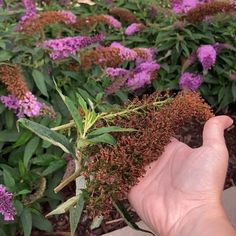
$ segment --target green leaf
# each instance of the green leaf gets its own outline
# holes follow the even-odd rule
[[[46,215],[46,217],[53,216],[51,215],[56,215],[65,213],[72,207],[76,205],[79,200],[81,196],[81,194],[76,196],[75,196],[69,199],[65,202],[64,202],[61,204],[55,209]]]
[[[87,114],[88,110],[86,101],[85,101],[81,95],[77,93],[76,95],[80,106],[81,106],[85,114]]]
[[[99,227],[100,227],[101,224],[103,220],[103,216],[96,216],[93,220],[91,224],[90,229],[93,230]]]
[[[100,135],[93,138],[88,139],[86,140],[92,143],[105,143],[113,145],[117,144],[116,143],[116,139],[111,135],[107,133]]]
[[[88,134],[89,136],[93,136],[100,135],[105,133],[116,132],[133,132],[137,130],[130,128],[123,128],[116,126],[108,126],[110,127],[105,127],[99,128],[93,131]]]
[[[31,235],[32,225],[32,215],[30,211],[28,210],[30,209],[25,208],[20,216],[21,223],[23,228],[24,236],[29,236]]]
[[[79,200],[75,206],[70,208],[69,213],[70,226],[71,236],[74,236],[76,229],[80,220],[81,215],[84,207],[84,200],[82,196],[83,195],[79,195],[81,196],[79,199]]]
[[[80,135],[82,135],[83,131],[83,124],[82,119],[80,115],[78,110],[74,104],[70,99],[69,97],[63,95],[59,89],[58,88],[55,82],[56,88],[56,89],[60,95],[62,99],[66,105],[72,116],[79,131]]]
[[[38,146],[40,139],[37,137],[35,137],[29,141],[25,147],[25,150],[23,159],[25,167],[28,168],[29,161],[31,157],[32,157]]]
[[[65,161],[63,160],[59,160],[51,162],[47,168],[42,172],[42,176],[46,176],[56,171],[61,168],[65,165]]]
[[[6,51],[1,51],[0,56],[0,62],[7,61],[11,59],[12,55],[10,52]]]
[[[39,70],[34,69],[32,73],[33,78],[37,87],[40,91],[41,93],[47,97],[48,97],[48,95],[47,88],[45,83],[44,76]]]
[[[11,187],[10,188],[15,186],[15,181],[12,175],[8,170],[4,169],[3,170],[3,175],[4,183],[7,187]]]
[[[4,131],[0,131],[0,142],[15,142],[18,138],[20,134],[15,130],[2,130]]]
[[[45,218],[41,215],[36,215],[34,214],[32,219],[33,221],[33,226],[40,230],[50,232],[54,231],[53,230],[53,228],[51,222]]]
[[[115,202],[113,202],[113,204],[116,209],[121,215],[126,223],[132,228],[138,231],[140,231],[151,234],[151,235],[155,236],[155,234],[147,230],[142,229],[134,222],[133,222],[132,218],[129,213],[126,209],[122,203],[123,202],[117,201]]]
[[[64,152],[69,153],[73,155],[74,158],[75,156],[75,152],[74,148],[69,141],[64,135],[59,134],[56,132],[44,126],[30,120],[23,118],[22,118],[18,120],[18,124],[20,124],[24,127],[30,130],[44,140],[45,140],[51,143],[56,146],[60,147]]]

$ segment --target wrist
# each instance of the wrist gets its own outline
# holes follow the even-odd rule
[[[227,217],[221,204],[206,204],[208,205],[203,205],[192,209],[181,219],[177,221],[167,234],[162,235],[175,236],[189,236],[189,235],[193,236],[197,235],[206,236],[210,235],[219,236],[224,235],[231,236],[235,236],[236,234]]]

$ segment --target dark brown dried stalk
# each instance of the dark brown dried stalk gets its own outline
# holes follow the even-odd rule
[[[109,9],[109,13],[115,17],[121,18],[119,19],[122,20],[130,24],[133,23],[140,23],[140,22],[132,12],[127,9],[123,8],[115,7],[113,7]]]
[[[202,21],[207,18],[206,17],[215,15],[219,13],[223,13],[235,11],[236,9],[235,5],[229,2],[212,1],[208,3],[202,4],[191,10],[184,16],[182,17],[183,21],[184,19],[192,23],[197,23]]]

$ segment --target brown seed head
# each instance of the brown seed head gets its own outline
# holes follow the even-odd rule
[[[181,18],[184,19],[192,23],[195,23],[203,21],[206,17],[215,15],[219,13],[223,13],[235,11],[236,7],[235,5],[229,2],[225,1],[211,1],[211,2],[199,5],[195,8],[189,11],[188,11],[186,15]]]
[[[24,98],[25,94],[29,91],[22,75],[20,70],[17,66],[4,64],[1,64],[0,67],[0,81],[2,81],[6,87],[7,91],[11,94],[16,96],[17,98],[22,99]]]
[[[125,21],[130,24],[133,23],[138,23],[140,22],[132,12],[127,9],[123,8],[115,7],[113,7],[109,9],[109,13],[115,17],[121,18],[119,19]]]
[[[173,99],[171,103],[167,104],[160,108],[153,106],[149,106],[149,108],[144,110],[130,114],[130,116],[116,118],[112,123],[118,126],[133,128],[138,132],[126,133],[116,133],[117,145],[110,147],[100,147],[100,149],[91,159],[85,172],[85,176],[93,175],[93,179],[88,184],[89,194],[88,207],[88,211],[91,215],[100,214],[108,214],[112,207],[112,201],[125,199],[131,187],[138,183],[138,179],[145,174],[145,166],[158,159],[163,152],[166,145],[170,142],[170,138],[177,134],[179,128],[189,121],[195,118],[204,121],[208,120],[213,114],[210,107],[205,103],[197,93],[191,92],[181,92]],[[149,96],[140,100],[136,99],[131,105],[152,104],[155,102],[157,94]]]
[[[23,22],[20,26],[20,31],[24,32],[26,34],[31,35],[35,33],[40,33],[46,25],[48,25],[58,23],[63,23],[68,24],[68,19],[62,11],[48,11],[46,12],[42,12],[29,19],[25,22]]]

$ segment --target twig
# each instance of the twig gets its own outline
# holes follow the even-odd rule
[[[116,223],[121,221],[125,221],[124,220],[123,218],[118,218],[120,219],[117,219],[105,222],[105,224],[108,224],[106,225]]]

